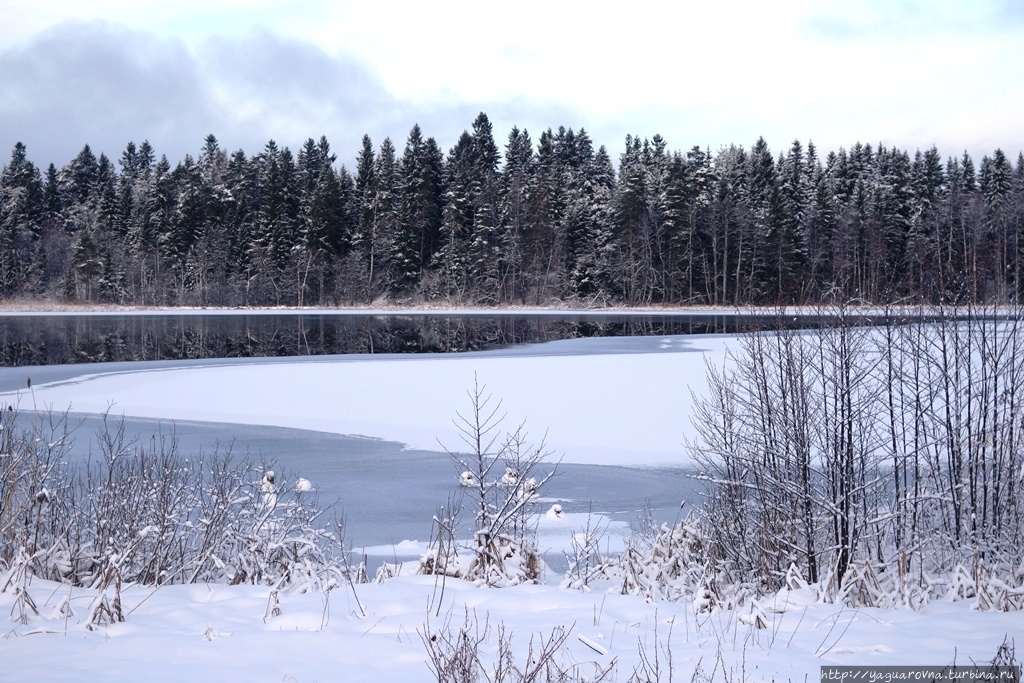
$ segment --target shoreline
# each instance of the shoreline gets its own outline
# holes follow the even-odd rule
[[[312,306],[248,307],[152,306],[76,303],[18,299],[14,300],[0,300],[0,317],[46,316],[189,315],[303,315],[436,316],[440,315],[459,316],[647,316],[651,315],[664,316],[833,316],[837,310],[835,306],[821,305],[761,306],[670,305],[637,307],[617,305],[586,308],[575,305],[523,306],[514,305],[495,307],[449,304],[418,303],[413,305],[385,304],[328,307]],[[938,313],[944,307],[905,305],[846,306],[851,315],[859,316],[927,312]],[[1013,306],[974,305],[973,309],[980,312],[1011,314],[1015,310]],[[944,309],[963,311],[967,306],[951,307]]]

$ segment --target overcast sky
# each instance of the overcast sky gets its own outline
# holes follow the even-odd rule
[[[707,0],[703,2],[639,0],[604,5],[554,0],[401,2],[393,0],[274,2],[262,0],[72,1],[0,0],[0,151],[5,164],[14,142],[23,141],[34,162],[62,166],[87,143],[116,160],[127,142],[147,140],[174,163],[188,153],[197,155],[208,132],[216,135],[225,149],[257,153],[271,138],[296,150],[306,138],[326,135],[341,162],[352,166],[362,135],[369,132],[376,145],[389,135],[400,151],[414,122],[447,151],[480,110],[488,113],[502,148],[513,125],[528,129],[535,140],[545,127],[582,127],[617,156],[627,132],[644,137],[661,134],[672,149],[750,145],[762,135],[776,154],[796,139],[813,141],[822,153],[861,141],[921,150],[936,145],[944,157],[968,150],[978,158],[1000,146],[1014,160],[1024,145],[1024,4],[1018,0]]]

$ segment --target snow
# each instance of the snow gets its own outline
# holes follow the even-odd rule
[[[550,508],[545,515],[546,520],[547,519],[561,520],[564,516],[561,505],[557,504],[553,504]]]
[[[585,676],[613,665],[615,681],[627,681],[645,657],[673,663],[673,680],[691,680],[699,668],[709,681],[817,680],[821,665],[938,665],[990,661],[1004,639],[1024,643],[1024,622],[1017,613],[972,611],[972,600],[927,602],[920,610],[853,608],[816,602],[811,591],[798,585],[756,605],[698,613],[691,601],[669,602],[615,593],[614,586],[595,584],[585,591],[557,587],[562,577],[548,573],[540,584],[486,590],[451,577],[419,576],[404,571],[382,584],[326,585],[332,590],[294,594],[251,585],[125,586],[121,597],[126,620],[89,631],[84,624],[98,591],[33,579],[25,588],[38,610],[19,622],[17,591],[0,592],[0,679],[7,681],[149,680],[173,682],[199,680],[294,681],[433,681],[423,637],[470,623],[490,626],[484,656],[494,656],[499,624],[511,635],[514,655],[522,661],[529,647],[561,628],[570,633],[556,660]],[[702,391],[705,358],[721,363],[730,338],[710,336],[624,340],[575,340],[525,349],[460,356],[305,359],[290,362],[188,363],[149,371],[108,373],[94,366],[89,374],[33,387],[37,405],[88,412],[112,411],[134,416],[294,427],[399,440],[418,448],[459,447],[451,417],[468,408],[465,392],[476,375],[503,404],[512,427],[524,418],[537,439],[547,430],[550,447],[567,462],[626,465],[685,464],[691,390]],[[562,500],[543,500],[534,521],[540,547],[565,553],[600,532],[603,552],[620,552],[629,529],[605,516],[561,512]],[[403,540],[392,545],[359,549],[372,558],[415,557],[426,551],[425,541]],[[277,500],[274,472],[267,471],[260,486],[266,505]],[[298,478],[294,490],[313,490],[312,482]],[[13,393],[0,396],[0,403],[18,399]]]
[[[196,365],[195,361],[143,372],[96,373],[34,387],[36,404],[94,414],[106,410],[127,416],[290,427],[335,433],[388,438],[418,449],[437,450],[439,442],[454,451],[463,445],[452,419],[469,408],[466,393],[476,377],[501,402],[511,427],[523,420],[536,441],[547,432],[548,446],[566,462],[605,465],[684,465],[689,462],[681,444],[687,432],[691,391],[704,387],[705,357],[721,362],[729,336],[692,336],[656,338],[581,339],[537,345],[520,352],[344,358],[302,358],[287,362],[245,362]],[[11,401],[13,391],[0,399]]]
[[[560,661],[579,663],[582,672],[616,661],[617,681],[625,681],[639,663],[639,649],[670,648],[676,680],[689,681],[699,665],[708,674],[718,665],[715,681],[734,680],[818,680],[820,665],[939,664],[989,661],[1005,637],[1022,642],[1024,626],[1018,614],[971,611],[968,603],[930,603],[920,613],[909,610],[852,609],[815,603],[795,611],[767,615],[767,629],[746,624],[743,611],[696,615],[687,603],[645,603],[642,599],[597,591],[589,593],[535,585],[483,590],[449,577],[441,601],[435,577],[397,576],[386,583],[355,586],[367,616],[361,618],[351,588],[342,585],[327,593],[279,594],[280,615],[264,618],[271,596],[268,587],[206,585],[126,588],[123,598],[127,621],[89,632],[77,622],[89,599],[88,591],[37,580],[28,587],[46,618],[30,617],[28,625],[9,623],[0,642],[3,681],[139,680],[176,682],[196,680],[295,681],[433,681],[420,633],[461,626],[466,616],[491,623],[490,651],[497,645],[493,630],[501,623],[513,637],[513,651],[522,659],[529,641],[558,628],[571,629]],[[69,619],[53,613],[66,598],[77,613]],[[0,593],[0,614],[9,614],[13,595]]]

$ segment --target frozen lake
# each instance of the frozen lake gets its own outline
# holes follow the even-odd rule
[[[682,443],[690,391],[703,377],[705,356],[718,357],[730,337],[717,334],[573,339],[454,354],[320,356],[299,358],[221,359],[105,363],[0,368],[0,402],[74,411],[81,458],[99,424],[96,414],[110,408],[112,415],[125,415],[127,433],[146,441],[153,435],[174,433],[184,453],[230,448],[234,453],[268,465],[290,482],[300,475],[314,482],[320,502],[345,518],[349,545],[373,548],[369,567],[401,555],[386,548],[404,541],[427,541],[436,509],[460,492],[457,467],[439,445],[460,446],[450,420],[468,407],[465,392],[477,374],[506,403],[509,429],[525,416],[534,435],[546,430],[555,458],[564,458],[534,511],[541,514],[556,502],[581,526],[588,514],[610,526],[608,543],[621,547],[622,536],[650,510],[655,520],[671,522],[680,514],[680,503],[698,504],[700,485],[688,477],[689,470]],[[554,529],[541,528],[541,546],[550,549],[549,560],[556,568],[573,529],[563,525]],[[542,474],[556,465],[553,461],[538,470]],[[404,544],[406,558],[416,546]]]

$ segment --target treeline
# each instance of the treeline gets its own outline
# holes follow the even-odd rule
[[[260,153],[226,152],[210,134],[196,159],[188,155],[173,167],[147,143],[129,143],[116,163],[86,146],[67,166],[39,171],[19,142],[0,176],[0,295],[148,305],[322,305],[431,300],[492,305],[543,305],[555,300],[585,303],[742,305],[857,300],[868,302],[1016,302],[1024,254],[1024,153],[1013,162],[999,149],[976,165],[968,154],[943,160],[935,148],[916,153],[859,143],[820,158],[813,144],[795,143],[776,155],[761,138],[749,149],[669,151],[664,138],[628,138],[618,164],[581,129],[545,130],[535,142],[526,131],[513,128],[501,154],[486,114],[480,114],[447,155],[415,125],[401,154],[389,138],[377,146],[365,135],[354,172],[340,166],[326,138],[307,140],[297,154],[270,141]]]

